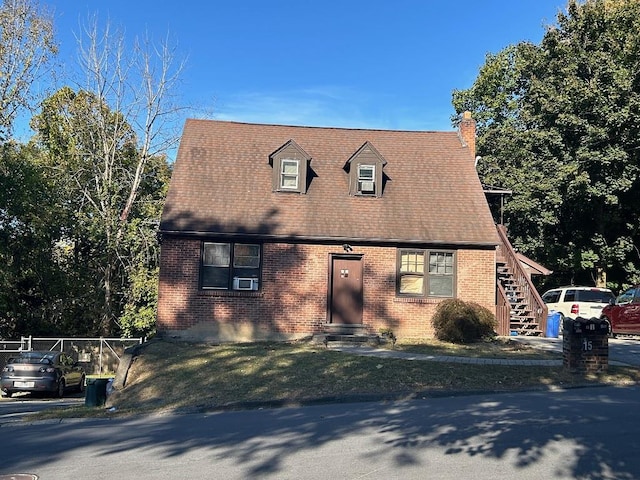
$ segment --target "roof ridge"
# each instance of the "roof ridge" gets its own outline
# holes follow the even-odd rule
[[[267,123],[253,122],[230,120],[224,120],[200,118],[187,118],[184,122],[212,122],[220,124],[226,124],[242,126],[271,127],[279,128],[310,129],[335,130],[354,131],[388,132],[409,133],[423,133],[446,134],[458,134],[457,130],[453,129],[449,130],[423,130],[374,128],[358,127],[325,126],[313,125],[299,125],[289,124]]]

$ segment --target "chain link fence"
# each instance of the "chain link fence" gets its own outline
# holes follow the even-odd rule
[[[145,338],[106,338],[102,337],[94,338],[41,338],[28,336],[15,341],[9,340],[0,340],[0,370],[5,366],[9,358],[22,351],[35,351],[39,350],[54,351],[64,351],[85,368],[86,374],[114,374],[117,370],[120,359],[124,353],[125,349],[143,343]]]

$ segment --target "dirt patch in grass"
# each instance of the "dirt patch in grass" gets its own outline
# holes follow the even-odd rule
[[[547,389],[594,384],[630,385],[640,381],[640,369],[628,367],[610,366],[606,372],[586,375],[569,373],[564,367],[460,364],[359,356],[342,352],[307,342],[285,343],[261,343],[225,345],[204,345],[154,340],[144,346],[134,360],[128,373],[126,387],[109,398],[108,405],[114,409],[80,407],[43,413],[41,417],[120,415],[168,411],[191,412],[225,408],[242,408],[265,404],[297,404],[319,399],[329,400],[347,397],[362,398],[372,395],[388,395],[390,399],[403,395],[440,395],[449,392],[492,391],[510,391],[537,388]],[[560,354],[536,349],[508,339],[498,339],[491,342],[463,346],[434,341],[396,344],[394,348],[415,353],[477,357],[542,359],[561,359]]]

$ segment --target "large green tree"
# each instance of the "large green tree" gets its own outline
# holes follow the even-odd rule
[[[35,2],[28,0],[6,0],[0,3],[0,337],[11,337],[22,334],[42,334],[55,330],[65,331],[61,315],[60,292],[65,289],[61,282],[63,275],[55,259],[56,248],[62,226],[61,218],[50,200],[56,196],[39,162],[39,153],[36,149],[20,144],[11,138],[19,116],[36,108],[40,95],[33,86],[45,74],[50,74],[51,61],[57,52],[53,34],[53,23],[50,14]]]
[[[77,87],[63,87],[39,104],[41,110],[30,122],[37,135],[25,146],[13,140],[0,145],[0,273],[0,336],[39,335],[147,335],[154,332],[158,267],[157,226],[171,172],[166,153],[178,140],[174,89],[183,65],[174,63],[174,53],[166,43],[155,45],[146,40],[127,43],[123,34],[106,26],[101,31],[95,18],[84,26],[78,42],[78,67],[67,82]],[[6,0],[0,7],[0,142],[10,137],[18,112],[24,108],[34,110],[36,98],[30,89],[55,51],[50,18],[30,0]]]
[[[0,210],[0,305],[0,338],[14,337],[18,335],[42,335],[54,333],[69,334],[74,330],[66,322],[68,307],[64,304],[68,289],[67,278],[60,257],[61,246],[60,242],[65,226],[64,214],[57,207],[57,192],[47,178],[46,173],[39,161],[39,152],[31,147],[9,142],[0,147],[0,189],[3,201]]]
[[[136,134],[119,112],[114,112],[97,97],[86,91],[75,92],[66,86],[43,102],[41,113],[33,118],[32,126],[37,133],[36,140],[46,159],[47,170],[58,194],[57,205],[67,219],[64,241],[66,246],[64,263],[73,285],[68,300],[82,307],[82,314],[76,321],[77,333],[109,335],[120,334],[148,334],[154,327],[147,317],[155,307],[152,284],[156,279],[158,251],[156,235],[157,223],[170,175],[169,166],[164,156],[153,156],[145,159],[145,168],[139,171],[141,153]],[[119,322],[126,309],[128,313],[124,323]],[[144,321],[136,318],[139,311],[145,317]],[[131,190],[135,190],[134,201],[130,202]],[[152,293],[145,295],[141,291],[152,289]]]
[[[507,48],[495,55],[489,55],[474,85],[468,90],[454,92],[453,102],[457,112],[471,110],[478,121],[479,173],[484,183],[512,190],[512,196],[505,206],[505,218],[511,238],[520,250],[542,261],[555,271],[553,282],[599,283],[607,276],[609,286],[617,288],[640,280],[640,180],[640,3],[636,0],[619,1],[591,0],[582,3],[571,0],[557,18],[557,24],[548,28],[539,46],[524,42]]]
[[[73,212],[68,235],[72,263],[83,294],[93,299],[86,308],[86,327],[88,333],[106,335],[123,334],[148,334],[154,330],[158,264],[157,226],[170,174],[166,152],[178,142],[177,113],[182,109],[175,104],[174,89],[180,79],[182,64],[175,61],[174,50],[166,43],[154,44],[147,38],[127,42],[123,34],[107,25],[100,28],[96,18],[88,20],[79,38],[77,88],[64,87],[42,103],[42,112],[32,122],[38,146],[42,148],[67,212]]]

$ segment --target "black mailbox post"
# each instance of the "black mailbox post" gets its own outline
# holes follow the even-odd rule
[[[608,339],[609,331],[608,324],[604,321],[594,317],[589,319],[578,317],[574,319],[566,317],[563,323],[563,365],[574,373],[591,372],[600,372],[608,369]]]

